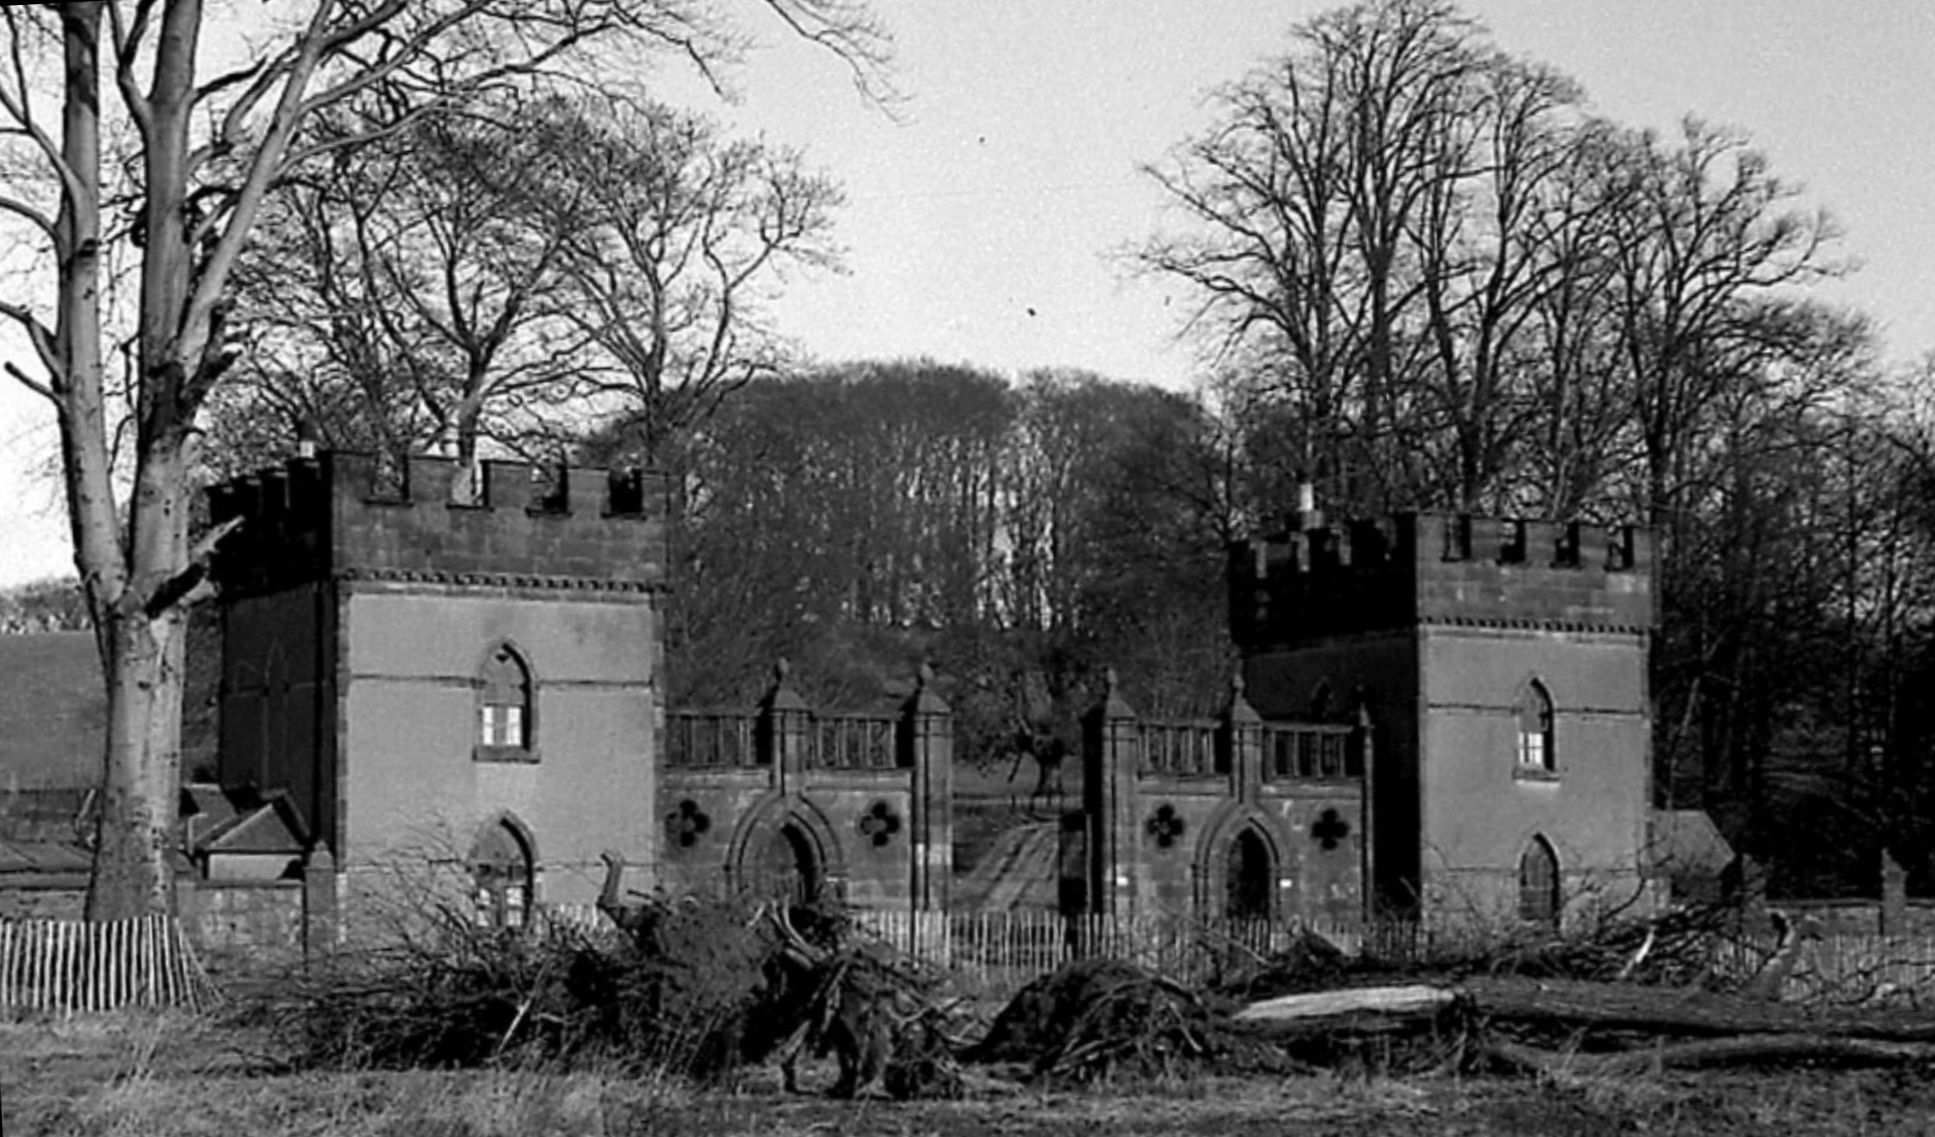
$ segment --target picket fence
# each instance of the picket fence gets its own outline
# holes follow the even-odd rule
[[[1204,983],[1284,951],[1306,932],[1316,934],[1347,956],[1368,956],[1399,964],[1486,948],[1485,936],[1406,923],[1330,923],[1205,922],[1169,917],[1061,916],[1050,912],[856,913],[860,925],[887,943],[945,969],[969,987],[993,995],[1009,995],[1033,979],[1077,958],[1114,958],[1136,963],[1183,982]],[[1785,1000],[1810,1003],[1884,1003],[1935,1009],[1935,936],[1836,935],[1801,942],[1784,987]],[[1716,978],[1740,981],[1762,970],[1779,946],[1773,935],[1715,936],[1708,945],[1709,972]]]
[[[134,1008],[201,1008],[209,1003],[214,991],[178,921],[167,915],[121,921],[95,923],[49,920],[0,920],[0,1018],[49,1015],[61,1017]]]
[[[853,917],[868,933],[951,974],[962,988],[1001,998],[1075,958],[1114,958],[1133,962],[1184,982],[1203,983],[1285,950],[1306,932],[1315,933],[1347,955],[1367,955],[1393,961],[1413,960],[1465,946],[1411,924],[1212,922],[1160,917],[1062,916],[1056,913],[1019,911],[955,912],[858,911]],[[178,920],[159,916],[112,923],[0,920],[0,1019],[83,1014],[133,1008],[203,1008],[216,994]],[[1935,936],[1838,935],[1801,942],[1783,994],[1800,1002],[1885,1003],[1935,1009]],[[1772,937],[1715,937],[1709,948],[1709,970],[1716,977],[1740,979],[1758,972],[1777,948]],[[610,923],[590,905],[546,906],[547,923],[589,933],[611,933]]]
[[[1074,959],[1109,958],[1131,962],[1184,982],[1204,982],[1285,951],[1305,931],[1316,933],[1349,956],[1365,950],[1365,929],[1355,925],[1292,924],[1257,921],[1206,922],[1167,917],[1065,916],[1046,911],[941,912],[856,912],[856,922],[877,938],[947,971],[968,986],[990,994],[1006,994]]]
[[[1495,938],[1485,933],[1399,922],[1205,922],[1174,917],[1063,916],[1052,912],[1019,911],[912,912],[857,910],[855,923],[884,943],[947,971],[963,988],[992,996],[1008,996],[1030,981],[1078,958],[1112,957],[1134,962],[1184,982],[1211,981],[1239,966],[1281,953],[1305,932],[1315,933],[1347,956],[1366,956],[1398,964],[1498,948]],[[1785,984],[1783,998],[1799,1003],[1881,1003],[1935,1009],[1935,935],[1841,935],[1803,940]],[[1737,984],[1761,971],[1780,946],[1772,934],[1714,935],[1706,946],[1706,970],[1714,979]],[[590,904],[547,907],[548,922],[591,933],[610,932],[610,922]]]

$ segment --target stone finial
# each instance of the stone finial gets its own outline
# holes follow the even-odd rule
[[[1101,696],[1096,710],[1109,718],[1134,718],[1136,713],[1128,706],[1121,693],[1121,687],[1118,673],[1112,666],[1103,670]]]
[[[950,713],[950,708],[935,688],[936,673],[930,661],[923,660],[916,671],[914,688],[904,707],[905,712],[929,715],[942,715]]]
[[[785,657],[781,656],[775,662],[772,669],[773,681],[767,694],[762,701],[763,708],[770,711],[803,711],[807,709],[805,701],[790,685],[791,664]]]
[[[1233,722],[1249,722],[1260,721],[1260,717],[1246,699],[1246,682],[1242,673],[1240,669],[1232,674],[1230,685],[1230,696],[1225,713],[1226,719]]]

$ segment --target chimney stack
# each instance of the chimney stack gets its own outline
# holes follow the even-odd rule
[[[296,440],[296,454],[299,459],[308,460],[315,458],[318,451],[318,431],[314,419],[306,415],[298,422]]]
[[[1324,515],[1316,508],[1315,488],[1312,482],[1300,474],[1297,486],[1297,508],[1292,520],[1291,528],[1295,531],[1307,532],[1323,528],[1325,523]]]

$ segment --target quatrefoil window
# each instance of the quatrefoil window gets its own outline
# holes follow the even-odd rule
[[[683,799],[676,810],[665,817],[668,834],[677,845],[688,848],[694,845],[711,828],[711,819],[693,799]]]
[[[1312,827],[1311,833],[1325,851],[1335,850],[1338,846],[1351,832],[1350,825],[1333,809],[1325,809]]]
[[[858,831],[876,847],[884,847],[901,828],[901,821],[886,801],[877,801],[858,821]]]
[[[1172,805],[1165,804],[1158,807],[1145,823],[1145,831],[1160,848],[1170,848],[1181,838],[1186,828],[1185,819],[1180,816]]]

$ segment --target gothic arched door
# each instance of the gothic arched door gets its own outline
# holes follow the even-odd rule
[[[1231,920],[1268,920],[1271,916],[1271,898],[1275,874],[1273,858],[1266,842],[1254,828],[1245,828],[1231,841],[1226,862],[1226,897],[1224,916]]]
[[[820,896],[824,881],[824,870],[810,838],[796,825],[789,822],[770,832],[755,848],[749,874],[751,887],[758,895],[784,901],[790,905],[810,904]]]

